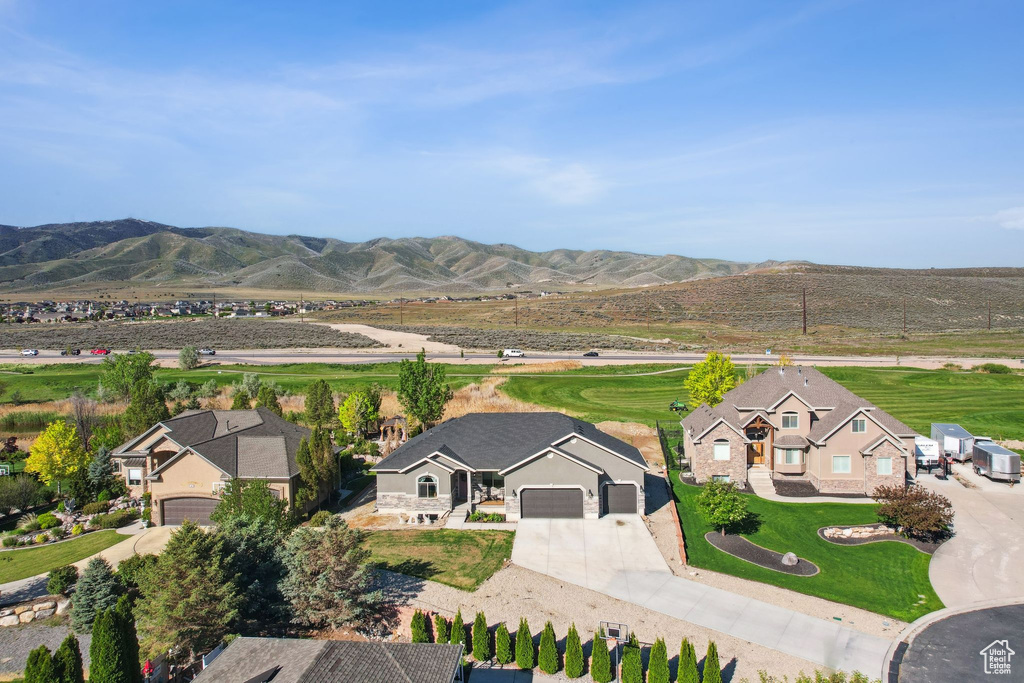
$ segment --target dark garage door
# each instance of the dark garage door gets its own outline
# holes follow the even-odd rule
[[[163,501],[163,515],[162,519],[164,525],[179,525],[186,519],[194,521],[201,525],[211,525],[210,516],[219,501],[214,499],[194,498],[175,498]]]
[[[578,489],[523,489],[521,496],[521,517],[526,518],[580,518],[584,517],[583,504],[583,491]]]
[[[604,513],[624,513],[637,514],[637,487],[632,484],[609,484],[604,487]]]

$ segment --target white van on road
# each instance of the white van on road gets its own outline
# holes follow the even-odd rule
[[[508,348],[503,350],[502,355],[503,358],[521,358],[525,357],[525,353],[521,350]]]

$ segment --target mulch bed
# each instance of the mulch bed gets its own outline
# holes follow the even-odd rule
[[[841,537],[831,538],[824,535],[824,528],[855,528],[859,526],[878,526],[874,524],[864,525],[842,526],[835,525],[819,528],[818,535],[827,542],[844,546],[854,546],[880,542],[901,542],[913,546],[918,550],[927,554],[933,554],[947,539],[935,541],[927,541],[911,538],[906,538],[895,533],[888,536],[878,536],[867,538],[849,538]]]
[[[808,577],[819,573],[819,568],[814,564],[802,558],[798,558],[797,564],[792,566],[782,564],[783,554],[761,547],[738,535],[727,534],[723,537],[719,532],[713,531],[705,534],[705,539],[714,547],[738,558],[764,568],[792,575]]]
[[[688,473],[680,473],[679,478],[682,483],[699,488],[703,487],[703,484],[697,483],[693,475]],[[753,494],[754,492],[752,488],[745,482],[741,485],[734,482],[736,490],[741,493]]]
[[[796,498],[803,497],[824,496],[840,498],[848,498],[863,499],[867,497],[863,494],[853,493],[822,493],[817,490],[812,483],[806,480],[789,480],[774,478],[773,483],[776,492],[779,496]]]

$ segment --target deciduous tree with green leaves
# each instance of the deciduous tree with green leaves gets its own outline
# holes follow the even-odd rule
[[[117,398],[124,399],[129,397],[133,390],[138,384],[152,382],[154,370],[153,364],[157,358],[151,353],[145,351],[131,354],[116,354],[106,356],[103,361],[100,381],[105,391]]]
[[[566,676],[572,679],[578,678],[582,676],[584,672],[584,655],[580,637],[574,623],[573,623],[568,632],[566,640],[566,644],[564,668]]]
[[[445,405],[451,400],[453,393],[450,386],[446,382],[446,372],[442,365],[425,362],[425,352],[421,350],[414,362],[407,359],[402,360],[399,367],[399,378],[398,399],[408,414],[420,423],[425,428],[429,428],[439,420],[443,414]]]
[[[179,367],[183,370],[192,370],[198,367],[200,363],[200,357],[197,348],[191,345],[186,345],[179,350]]]
[[[122,424],[128,435],[133,436],[143,433],[157,423],[170,418],[170,413],[166,405],[166,399],[162,387],[150,380],[144,380],[139,382],[131,389],[129,404],[122,418]]]
[[[559,653],[557,648],[556,639],[552,623],[547,621],[541,635],[539,649],[538,664],[540,669],[544,672],[550,674],[556,674],[559,668]]]
[[[354,435],[358,438],[363,437],[367,432],[371,424],[375,423],[380,419],[377,410],[379,406],[375,408],[368,394],[364,391],[353,391],[345,400],[339,410],[339,419],[345,431]]]
[[[697,498],[697,511],[724,536],[728,527],[741,522],[748,516],[746,501],[736,488],[734,482],[725,482],[712,481],[705,483]]]
[[[275,530],[283,532],[292,526],[290,516],[286,510],[287,502],[278,496],[275,496],[266,480],[242,480],[237,478],[226,482],[219,502],[211,514],[211,521],[217,524],[222,524],[232,519],[241,517],[263,520]]]
[[[692,406],[698,406],[705,403],[713,407],[720,403],[724,394],[736,386],[736,371],[730,357],[717,352],[709,352],[704,360],[694,365],[684,381]]]
[[[534,668],[535,664],[534,647],[532,639],[532,635],[527,620],[521,617],[515,640],[516,662],[517,667],[522,670],[530,670]]]
[[[63,420],[56,420],[48,425],[31,446],[25,467],[26,472],[38,474],[43,482],[50,485],[56,482],[59,488],[60,480],[73,476],[88,465],[89,457],[82,444],[75,427]]]

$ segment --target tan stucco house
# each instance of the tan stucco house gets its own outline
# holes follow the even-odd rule
[[[155,525],[179,525],[186,518],[206,525],[226,483],[232,478],[268,480],[271,490],[291,507],[300,484],[299,471],[295,458],[300,440],[309,437],[310,430],[287,421],[265,408],[252,410],[207,410],[187,411],[171,419],[158,423],[142,434],[116,449],[111,455],[116,468],[125,479],[130,495],[138,497],[147,492],[151,494],[152,520]]]
[[[879,485],[904,484],[908,459],[912,457],[915,433],[906,425],[811,367],[773,367],[724,394],[722,402],[713,408],[704,403],[681,421],[684,432],[684,455],[689,458],[695,479],[699,484],[713,479],[745,484],[749,467],[767,468],[775,482],[804,480],[823,493],[869,494]]]
[[[436,518],[456,509],[503,513],[510,522],[526,517],[569,518],[594,518],[607,513],[644,513],[644,474],[649,467],[638,449],[597,429],[594,425],[562,414],[552,413],[478,413],[447,421],[411,439],[372,468],[377,474],[377,511],[384,513]]]

